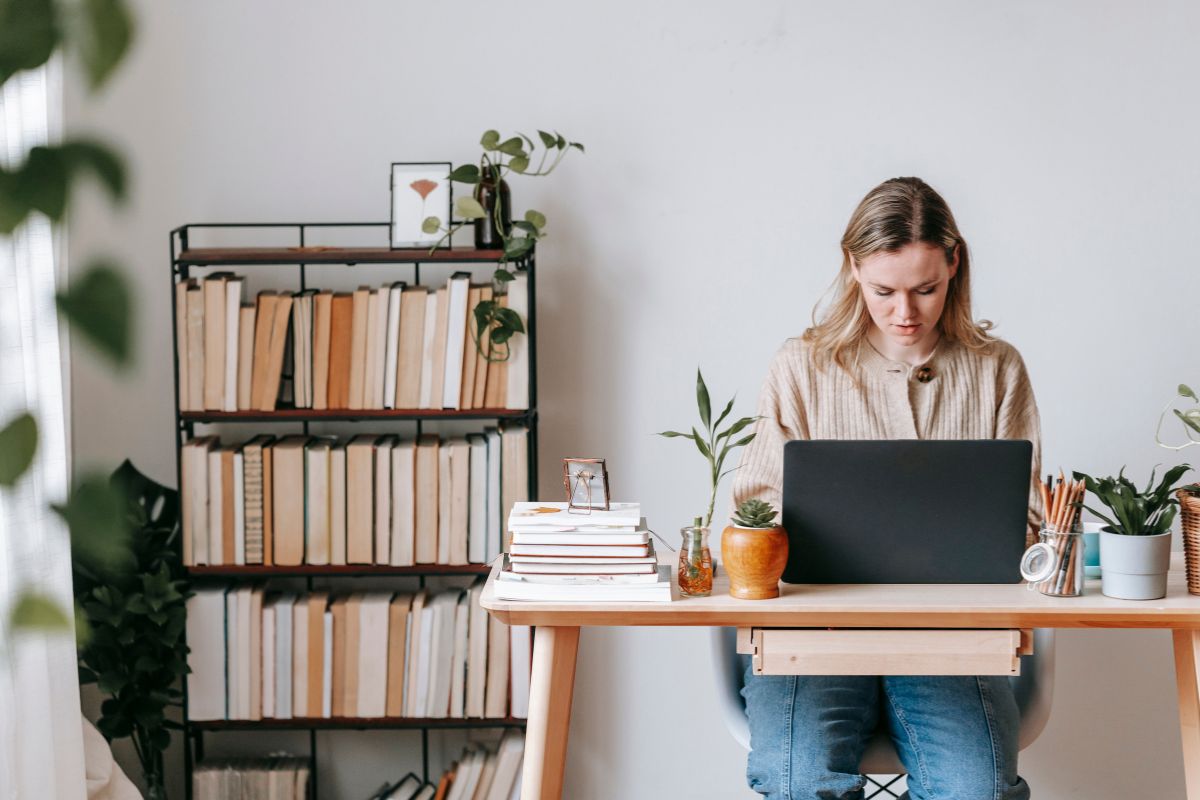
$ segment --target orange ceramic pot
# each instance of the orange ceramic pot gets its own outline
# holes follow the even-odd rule
[[[779,596],[779,581],[787,563],[788,551],[788,537],[782,526],[763,529],[747,528],[731,525],[724,529],[721,542],[722,562],[730,580],[730,596],[740,599],[767,599]]]

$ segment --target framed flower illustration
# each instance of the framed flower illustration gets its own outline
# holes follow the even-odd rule
[[[442,237],[441,232],[425,233],[422,229],[423,221],[430,216],[438,217],[445,225],[451,216],[452,188],[448,176],[452,168],[450,162],[429,162],[401,163],[391,163],[391,195],[390,246],[394,249],[432,246]]]

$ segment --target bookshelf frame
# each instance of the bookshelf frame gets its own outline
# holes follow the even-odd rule
[[[196,425],[300,423],[306,436],[311,422],[368,422],[377,420],[414,422],[419,437],[426,421],[522,421],[528,429],[528,497],[537,497],[538,439],[536,333],[535,248],[522,258],[508,261],[509,267],[527,274],[528,315],[525,321],[529,364],[529,408],[453,410],[419,409],[327,410],[284,408],[273,411],[182,412],[180,406],[180,366],[176,336],[175,284],[192,276],[192,270],[234,266],[246,270],[277,267],[298,268],[298,291],[307,290],[309,265],[357,266],[361,264],[392,265],[410,268],[411,285],[420,285],[422,265],[437,268],[448,276],[455,266],[503,263],[502,250],[458,247],[391,249],[390,221],[380,222],[249,222],[189,223],[170,230],[171,324],[177,486],[182,487],[182,447],[196,435]],[[430,780],[428,730],[500,728],[525,728],[524,718],[311,718],[244,720],[189,721],[186,679],[183,683],[182,724],[184,739],[185,799],[193,800],[193,767],[204,755],[204,735],[226,731],[309,731],[310,799],[318,798],[318,731],[353,730],[420,730],[423,780]],[[306,592],[314,589],[314,580],[372,577],[417,578],[422,589],[429,577],[488,575],[490,565],[419,565],[412,567],[360,564],[356,565],[246,566],[202,566],[185,568],[189,580],[196,583],[304,579]],[[197,247],[194,241],[205,233],[273,231],[289,233],[295,244],[266,247]],[[386,246],[314,246],[315,235],[333,231],[382,232]]]

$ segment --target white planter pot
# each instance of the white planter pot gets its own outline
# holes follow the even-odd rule
[[[1104,595],[1120,599],[1141,600],[1153,600],[1165,597],[1170,558],[1171,533],[1146,536],[1133,536],[1100,531],[1100,550],[1102,589]]]

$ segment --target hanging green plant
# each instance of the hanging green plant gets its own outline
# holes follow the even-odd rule
[[[534,177],[550,175],[572,148],[585,153],[584,144],[570,141],[560,134],[538,130],[541,147],[536,168],[531,169],[538,147],[530,137],[520,133],[504,140],[497,130],[486,130],[479,141],[483,149],[478,165],[468,164],[457,167],[447,176],[451,181],[476,187],[483,183],[500,187],[507,175],[515,174]],[[501,241],[502,257],[492,277],[498,291],[515,278],[507,266],[530,255],[536,242],[544,238],[547,220],[544,214],[534,209],[527,210],[521,219],[511,220],[508,203],[497,198],[487,207],[477,199],[478,191],[455,200],[454,211],[458,221],[452,223],[431,215],[423,221],[422,229],[426,234],[443,233],[433,249],[443,246],[459,229],[491,216],[491,225]],[[509,343],[513,336],[526,331],[518,314],[501,306],[498,300],[480,302],[475,308],[472,338],[479,353],[489,361],[505,361],[510,357]]]

